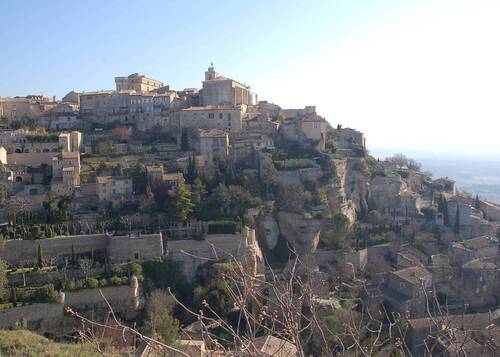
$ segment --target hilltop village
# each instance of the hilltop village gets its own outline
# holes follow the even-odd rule
[[[219,74],[211,64],[202,80],[202,88],[171,89],[167,84],[137,73],[115,78],[116,90],[68,93],[62,100],[40,95],[0,99],[0,235],[0,329],[26,329],[59,341],[85,334],[91,324],[95,341],[106,340],[111,355],[158,356],[173,352],[140,336],[149,336],[190,356],[325,356],[329,355],[496,356],[500,355],[500,206],[458,190],[451,178],[433,178],[417,161],[398,155],[379,161],[368,154],[364,133],[323,118],[313,105],[291,110],[258,98],[249,86]]]

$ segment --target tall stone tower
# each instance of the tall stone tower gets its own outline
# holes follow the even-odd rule
[[[212,80],[216,79],[219,75],[215,70],[215,68],[212,62],[208,68],[208,69],[205,73],[205,81]]]

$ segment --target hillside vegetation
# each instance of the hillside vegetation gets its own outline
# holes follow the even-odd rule
[[[30,357],[41,357],[45,356],[56,357],[88,357],[101,356],[90,344],[70,343],[60,343],[54,342],[44,337],[28,331],[20,330],[12,331],[0,330],[0,356],[5,357],[17,356]],[[119,356],[119,355],[106,349],[106,356]]]

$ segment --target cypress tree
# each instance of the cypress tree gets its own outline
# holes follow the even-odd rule
[[[443,197],[442,210],[443,208],[443,222],[445,226],[450,227],[450,222],[448,208],[448,203],[445,197]]]
[[[181,133],[181,150],[183,151],[187,151],[189,150],[188,133],[186,128],[182,128]]]
[[[17,303],[17,289],[18,288],[14,287],[13,286],[11,294],[12,296],[12,302],[14,307],[16,307]]]
[[[458,205],[457,204],[456,216],[454,228],[454,232],[455,234],[459,234],[460,230],[460,214]]]
[[[479,195],[476,195],[475,202],[475,208],[479,210],[481,209],[481,205],[480,200],[478,196]]]
[[[38,245],[37,254],[37,265],[40,270],[43,266],[43,250],[40,244]]]

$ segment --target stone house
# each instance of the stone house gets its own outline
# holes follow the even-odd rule
[[[123,124],[127,124],[129,121],[129,106],[131,91],[117,91],[106,91],[84,92],[80,94],[80,118],[85,122],[89,122],[101,124],[109,124],[117,121]]]
[[[66,152],[79,152],[81,147],[82,137],[82,136],[81,132],[77,131],[73,131],[71,132],[64,132],[59,134],[58,139],[59,144],[61,151]]]
[[[244,160],[249,159],[255,151],[260,151],[268,149],[272,150],[274,146],[273,138],[267,135],[253,132],[247,132],[245,131],[240,133],[234,139],[232,145],[232,150],[233,158],[236,162],[240,162]]]
[[[207,106],[186,108],[181,110],[177,113],[179,121],[179,128],[196,129],[218,129],[229,133],[242,131],[242,119],[246,111],[246,106],[218,105],[209,105]]]
[[[48,130],[68,130],[74,128],[79,122],[78,114],[79,108],[78,104],[67,102],[60,102],[54,107],[43,113],[41,120],[41,123],[44,128]]]
[[[215,164],[215,162],[220,161],[224,162],[227,160],[229,153],[229,137],[227,133],[219,129],[211,129],[209,130],[199,129],[198,132],[199,150],[200,154],[205,162],[205,166],[211,166]]]
[[[76,186],[80,184],[80,172],[81,168],[80,159],[80,152],[62,152],[52,158],[52,180],[58,180],[63,178],[63,168],[74,168],[74,174],[76,182]]]
[[[351,150],[357,148],[362,149],[366,149],[366,140],[363,133],[351,128],[339,128],[333,131],[333,138],[336,144],[339,149],[346,149]]]
[[[456,195],[457,191],[456,190],[456,182],[453,180],[447,177],[445,178],[440,178],[432,181],[432,187],[437,190],[446,192],[447,193],[451,195]]]
[[[121,176],[101,176],[96,179],[97,184],[96,188],[100,204],[103,205],[111,204],[116,207],[131,198],[133,194],[132,181],[130,178]]]
[[[29,95],[25,97],[16,97],[12,98],[8,97],[0,97],[0,116],[5,117],[10,120],[27,118],[38,119],[43,113],[56,106],[57,104],[54,97],[50,97],[41,95]]]
[[[449,249],[449,254],[451,263],[457,265],[461,265],[471,260],[481,258],[496,257],[499,251],[498,238],[487,236],[478,237],[458,242],[452,243]]]
[[[314,147],[316,150],[323,151],[325,150],[326,138],[328,124],[325,119],[317,115],[308,115],[302,117],[300,121],[301,131],[307,140],[311,140],[315,143]]]
[[[438,341],[440,347],[438,356],[495,356],[491,353],[492,349],[482,342],[478,335],[488,328],[493,328],[498,325],[499,317],[497,313],[480,313],[476,314],[467,314],[436,316],[433,318],[427,317],[412,319],[408,320],[408,330],[405,339],[412,356],[423,356],[436,341],[435,337],[441,336],[441,341]],[[453,340],[459,342],[461,338],[461,344],[467,347],[463,353],[454,353],[451,349],[447,348]],[[465,341],[461,332],[466,332],[470,341],[475,341],[469,344]],[[444,326],[448,327],[449,334],[438,333]],[[487,348],[478,349],[477,344]]]
[[[389,273],[387,280],[387,284],[384,289],[384,294],[385,300],[391,307],[391,308],[405,316],[416,317],[423,316],[426,312],[427,296],[431,296],[432,282],[432,274],[424,266],[414,266]]]

